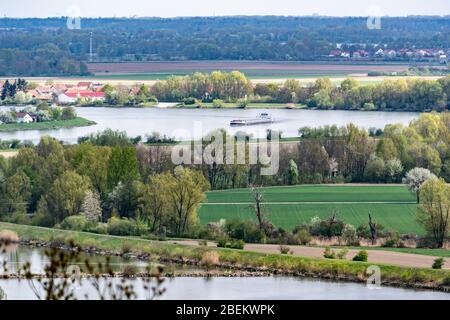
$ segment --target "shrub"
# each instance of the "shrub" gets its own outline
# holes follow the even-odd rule
[[[11,223],[25,225],[29,225],[31,221],[28,215],[27,215],[23,213],[16,212],[11,215],[11,216],[7,221]]]
[[[108,224],[104,223],[98,223],[93,229],[92,233],[104,234],[108,234]]]
[[[70,216],[64,219],[60,226],[62,230],[63,229],[65,230],[80,231],[86,231],[88,224],[89,226],[89,222],[85,216],[79,215],[73,215],[75,216]]]
[[[306,245],[310,243],[312,239],[312,237],[309,232],[309,231],[305,229],[301,229],[295,236],[299,244],[304,245]]]
[[[192,97],[188,97],[188,98],[183,99],[183,104],[186,105],[195,105],[196,103],[196,98]]]
[[[131,253],[132,249],[132,245],[128,242],[123,242],[122,244],[121,253],[125,255]]]
[[[223,238],[219,238],[217,242],[217,247],[224,248],[225,248],[229,240],[228,238],[222,237]]]
[[[234,249],[243,250],[245,246],[245,242],[241,240],[231,239],[226,238],[222,238],[218,240],[218,242],[217,247],[222,248],[227,248]]]
[[[135,226],[133,222],[127,219],[126,218],[122,219],[116,217],[112,217],[108,222],[108,234],[112,235],[121,236],[128,236],[135,235]]]
[[[39,212],[39,211],[32,217],[31,221],[31,225],[50,228],[54,226],[54,221],[51,216],[47,213]]]
[[[242,219],[237,218],[231,219],[225,223],[225,231],[228,235],[231,238],[245,241],[247,243],[259,243],[263,241],[264,235],[259,228],[257,224],[250,221],[246,221]]]
[[[424,236],[426,237],[421,237],[418,242],[417,245],[418,248],[432,248],[430,249],[438,248],[438,246],[433,236]]]
[[[370,228],[368,224],[363,224],[358,227],[356,231],[358,237],[362,239],[370,239],[372,235],[371,234]],[[383,225],[379,224],[376,224],[377,234],[378,237],[381,238],[386,236],[386,232],[383,230],[385,229]]]
[[[282,228],[279,228],[277,231],[272,233],[272,236],[276,235],[278,232],[278,243],[288,245],[297,245],[299,242],[297,236],[294,235],[290,232]]]
[[[134,222],[134,235],[143,236],[144,236],[148,235],[149,231],[148,225],[144,222],[140,220],[132,221],[133,224]]]
[[[432,267],[434,269],[442,269],[443,266],[445,262],[444,258],[440,257],[442,258],[438,258],[434,260]]]
[[[208,251],[204,253],[203,254],[201,260],[201,265],[202,265],[208,268],[209,267],[218,265],[220,262],[220,258],[219,254],[215,251]]]
[[[326,247],[324,251],[324,255],[323,253],[324,258],[329,259],[334,259],[336,258],[336,254],[335,253],[330,247]]]
[[[216,108],[222,108],[224,104],[224,101],[219,99],[215,99],[214,101],[213,99],[213,107]]]
[[[341,260],[345,260],[348,254],[349,250],[346,248],[341,249],[338,253],[336,254],[337,258]]]
[[[358,238],[363,239],[369,239],[371,236],[370,229],[368,225],[366,224],[365,224],[358,226],[358,228],[356,230],[356,234]]]
[[[387,233],[387,237],[385,242],[383,245],[383,247],[392,248],[400,248],[405,246],[403,242],[402,242],[398,233],[394,231],[390,231],[388,232]]]
[[[284,245],[280,245],[279,249],[281,254],[292,254],[292,252],[290,248],[288,246]]]
[[[234,249],[243,250],[245,246],[245,242],[241,240],[234,240],[231,242],[231,246],[230,248]]]
[[[354,256],[353,261],[367,262],[368,260],[368,252],[363,250],[364,251],[359,251],[355,257]]]
[[[344,228],[344,229],[342,233],[342,238],[346,245],[351,246],[359,246],[359,242],[356,229],[355,227],[349,224],[347,224]]]
[[[322,236],[330,238],[337,236],[341,236],[345,227],[345,223],[341,220],[337,218],[334,213],[331,217],[325,220],[318,219],[314,219],[312,222],[310,234],[314,236]]]

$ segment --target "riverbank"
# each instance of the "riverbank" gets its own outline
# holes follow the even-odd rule
[[[356,256],[359,251],[364,250],[368,251],[369,255],[368,262],[374,264],[383,263],[383,264],[407,267],[424,268],[430,268],[436,258],[441,257],[448,257],[449,250],[443,249],[410,249],[410,251],[392,251],[387,248],[377,247],[332,247],[337,252],[343,249],[349,250],[345,259],[351,261]],[[287,245],[293,256],[299,256],[315,258],[323,258],[325,247],[321,246],[309,246]],[[245,250],[249,251],[265,253],[279,253],[279,245],[271,244],[245,244]],[[178,239],[171,242],[175,244],[182,244],[194,246],[199,246],[198,241],[194,240]],[[446,261],[442,268],[450,271],[450,261]],[[216,243],[208,242],[208,246],[215,247]],[[424,252],[427,250],[432,251],[428,254],[422,254],[418,252]],[[431,255],[434,251],[436,255]]]
[[[327,279],[339,281],[366,282],[368,276],[366,272],[371,263],[313,258],[227,249],[192,246],[134,238],[127,238],[121,237],[60,230],[29,226],[0,223],[0,230],[10,230],[16,232],[21,238],[23,244],[40,247],[53,246],[67,247],[72,242],[88,253],[100,255],[122,255],[125,247],[127,251],[141,260],[199,266],[205,253],[211,251],[217,252],[218,261],[214,266],[234,270],[265,272],[273,274]],[[450,292],[450,270],[436,270],[421,268],[410,268],[383,264],[379,264],[382,276],[382,284],[397,287],[440,290]]]
[[[179,103],[171,108],[184,109],[196,109],[194,108],[203,109],[245,109],[295,109],[293,110],[302,109],[308,109],[306,105],[300,104],[278,103],[248,103],[245,108],[241,107],[238,103],[224,103],[219,107],[212,103],[201,103],[201,105],[186,105]]]
[[[0,124],[0,132],[9,132],[29,130],[47,130],[62,129],[78,127],[85,127],[94,125],[98,124],[96,122],[81,117],[77,117],[77,118],[69,120],[61,120],[41,122],[23,123]]]

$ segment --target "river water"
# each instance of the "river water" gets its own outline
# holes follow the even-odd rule
[[[229,278],[224,277],[214,278],[195,278],[184,277],[180,278],[167,279],[162,286],[168,291],[160,298],[167,300],[213,300],[217,299],[230,300],[308,300],[313,299],[332,300],[377,300],[382,299],[395,300],[399,299],[414,300],[450,300],[450,294],[446,293],[430,291],[423,291],[385,287],[378,289],[372,289],[363,284],[347,283],[289,277]],[[16,251],[8,253],[8,265],[11,272],[27,261],[31,261],[34,272],[40,272],[48,259],[43,254],[43,250],[19,247]],[[31,300],[36,299],[36,294],[31,290],[29,282],[23,280],[0,280],[0,286],[10,300]],[[75,293],[78,298],[84,299],[87,294],[90,299],[98,298],[94,289],[88,281],[84,280],[81,285],[76,288]],[[116,257],[112,262],[117,269],[131,263],[135,263],[139,267],[143,266],[143,262],[131,261],[125,261]],[[140,298],[147,296],[142,289],[142,283],[138,280],[132,281]]]
[[[335,124],[340,126],[352,123],[365,128],[383,128],[387,124],[400,123],[406,125],[412,120],[418,117],[419,113],[391,112],[339,111],[329,110],[251,109],[244,110],[240,109],[168,109],[162,107],[158,108],[125,108],[81,107],[77,108],[78,115],[96,122],[95,126],[41,131],[23,131],[0,133],[0,139],[5,140],[13,139],[28,140],[38,142],[41,136],[49,135],[68,143],[76,143],[79,137],[109,128],[122,131],[126,131],[129,136],[143,136],[156,132],[182,140],[196,139],[200,138],[212,130],[223,128],[232,133],[239,131],[246,131],[256,137],[265,137],[267,129],[281,130],[284,137],[294,137],[298,135],[298,129],[304,126],[314,127]],[[269,113],[276,123],[236,128],[229,127],[230,121],[237,119],[253,119],[263,112]],[[8,107],[2,107],[3,111]]]

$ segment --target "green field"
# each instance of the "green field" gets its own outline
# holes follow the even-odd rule
[[[268,218],[277,226],[292,230],[297,225],[303,223],[309,223],[311,219],[316,216],[323,218],[329,217],[332,212],[337,212],[338,217],[351,224],[357,226],[367,222],[369,212],[374,216],[376,220],[387,228],[395,230],[401,233],[412,233],[422,234],[423,230],[417,223],[415,218],[417,205],[415,203],[415,197],[404,186],[392,185],[357,186],[351,185],[315,186],[275,187],[264,189],[265,209]],[[252,202],[249,190],[240,189],[238,190],[216,191],[207,194],[207,200],[200,209],[200,217],[202,224],[237,217],[256,220],[251,207]]]
[[[0,132],[6,132],[28,130],[47,130],[65,128],[88,126],[96,124],[95,122],[79,117],[69,120],[63,120],[40,122],[26,123],[22,123],[0,124]]]
[[[338,77],[346,77],[352,74],[353,70],[240,70],[250,79],[272,79],[299,78]],[[165,80],[172,76],[185,76],[196,72],[199,70],[194,69],[190,70],[184,70],[184,72],[180,72],[180,70],[175,70],[163,73],[128,73],[106,74],[99,74],[92,76],[96,79],[101,80],[133,80],[140,81]],[[200,71],[208,73],[215,71],[215,69],[206,69]],[[366,73],[369,71],[367,70],[363,69],[358,71]]]

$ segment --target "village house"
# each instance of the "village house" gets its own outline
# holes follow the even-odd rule
[[[375,57],[383,57],[384,55],[384,50],[380,48],[380,49],[375,52]]]
[[[57,94],[64,93],[68,88],[68,86],[67,85],[58,83],[59,84],[54,84],[53,87],[53,93]]]
[[[66,92],[59,95],[58,94],[58,99],[57,99],[60,104],[72,104],[76,103],[78,99],[85,99],[92,102],[104,102],[105,98],[105,93],[103,92],[81,91],[77,91],[79,92]]]
[[[32,90],[28,90],[28,92],[27,92],[33,99],[43,101],[52,101],[53,99],[53,95],[50,93],[43,92],[39,90],[39,88]]]
[[[30,123],[34,122],[35,119],[28,113],[24,112],[17,112],[16,115],[16,122],[19,123]]]
[[[397,52],[395,50],[389,49],[390,50],[386,50],[383,55],[385,58],[392,59],[396,57],[397,56]]]

